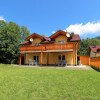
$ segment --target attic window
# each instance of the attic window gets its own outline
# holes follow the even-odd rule
[[[64,44],[66,42],[64,41],[58,41],[59,44]]]
[[[38,46],[39,44],[40,43],[35,43],[34,46]]]

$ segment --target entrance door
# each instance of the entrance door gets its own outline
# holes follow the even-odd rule
[[[39,56],[35,56],[33,57],[34,63],[36,66],[39,62]]]

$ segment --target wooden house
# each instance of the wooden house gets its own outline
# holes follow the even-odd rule
[[[22,64],[22,60],[23,58],[23,62],[24,64],[41,65],[62,65],[60,66],[67,65],[77,65],[77,56],[78,44],[80,40],[80,38],[78,34],[70,33],[70,34],[62,30],[59,30],[57,31],[49,37],[45,37],[40,35],[36,33],[34,33],[28,37],[27,37],[23,43],[21,43],[19,49],[20,49],[19,64]]]
[[[96,45],[98,46],[91,46],[89,47],[90,51],[90,55],[91,59],[93,57],[100,57],[100,45]]]

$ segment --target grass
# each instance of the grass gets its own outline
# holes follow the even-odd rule
[[[36,68],[16,67],[12,65],[6,65],[0,64],[0,100],[100,100],[100,73],[95,71],[96,70],[69,70],[65,69],[47,68]]]
[[[90,67],[99,72],[100,72],[100,67],[92,66]]]

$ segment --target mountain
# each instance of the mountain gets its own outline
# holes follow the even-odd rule
[[[100,40],[100,36],[96,37],[92,39],[96,39]]]
[[[94,38],[100,40],[100,36],[96,37]]]

